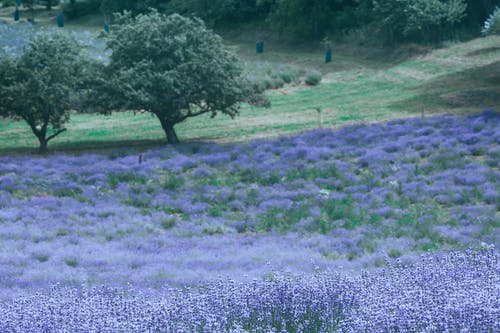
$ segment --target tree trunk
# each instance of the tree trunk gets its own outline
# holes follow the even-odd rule
[[[52,10],[52,0],[48,0],[46,6],[46,8],[48,11]]]
[[[175,144],[179,143],[179,140],[177,136],[174,128],[173,125],[165,128],[164,127],[165,134],[166,132],[167,142],[170,144]]]
[[[177,136],[174,128],[174,124],[171,123],[166,120],[160,115],[156,114],[156,115],[160,121],[162,127],[166,135],[167,141],[170,144],[175,144],[179,143],[179,140]]]
[[[43,137],[38,137],[39,143],[40,141],[39,152],[40,154],[44,154],[48,152],[48,140],[47,140]]]

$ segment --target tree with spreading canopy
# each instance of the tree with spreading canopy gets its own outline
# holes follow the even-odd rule
[[[39,142],[39,152],[46,153],[48,142],[66,130],[64,125],[69,119],[71,110],[79,109],[80,104],[76,97],[82,81],[85,61],[80,54],[80,48],[74,39],[59,33],[50,34],[46,32],[40,32],[32,39],[24,49],[23,54],[17,57],[6,54],[0,55],[0,117],[24,121],[28,124]]]
[[[119,14],[115,17],[115,22],[108,37],[107,45],[112,52],[109,63],[102,68],[102,75],[94,84],[98,92],[89,100],[89,104],[101,109],[102,112],[123,111],[131,110],[136,111],[149,112],[157,117],[165,133],[168,143],[180,142],[173,126],[192,117],[209,114],[213,117],[220,113],[234,118],[239,112],[241,103],[265,104],[266,100],[254,91],[250,84],[244,77],[235,55],[226,48],[220,37],[206,27],[201,20],[186,18],[177,14],[165,15],[151,9],[150,13],[133,16],[129,13]]]

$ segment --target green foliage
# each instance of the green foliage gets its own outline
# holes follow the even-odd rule
[[[394,258],[398,258],[402,256],[402,254],[400,250],[396,249],[391,249],[388,253],[389,257]]]
[[[49,255],[41,254],[36,254],[38,255],[34,255],[34,258],[41,263],[43,263],[48,261],[50,257]]]
[[[161,227],[166,230],[168,230],[174,227],[177,223],[177,222],[176,218],[172,217],[164,220],[160,222]]]
[[[55,190],[53,194],[56,196],[61,197],[71,197],[75,198],[79,197],[82,193],[83,191],[79,188],[60,188],[62,189]]]
[[[289,32],[299,36],[310,36],[318,39],[324,36],[325,32],[334,30],[345,29],[354,25],[356,21],[353,17],[357,3],[347,0],[339,0],[335,1],[323,0],[258,0],[257,3],[261,6],[267,6],[271,8],[268,19],[272,27],[278,31]]]
[[[163,188],[165,189],[172,190],[176,190],[180,188],[184,185],[185,181],[183,177],[172,174],[169,174],[166,178],[163,183]]]
[[[74,39],[61,34],[38,33],[29,43],[22,56],[15,58],[8,55],[3,55],[0,61],[0,110],[0,116],[24,121],[28,124],[40,143],[40,152],[45,152],[47,148],[47,143],[65,130],[64,125],[69,119],[70,111],[81,108],[78,98],[85,75],[85,66],[86,60],[82,58],[78,44]]]
[[[390,43],[406,40],[421,41],[435,41],[442,40],[450,36],[455,26],[462,21],[465,16],[467,6],[464,0],[372,0],[372,8],[375,24],[379,32],[386,41]]]
[[[63,12],[65,17],[70,18],[75,18],[87,15],[95,12],[99,9],[101,4],[101,0],[86,0],[84,1],[74,1],[66,2],[63,6]]]
[[[142,185],[146,184],[147,180],[146,178],[136,173],[132,172],[127,172],[129,173],[121,173],[117,174],[113,173],[108,174],[108,180],[107,178],[108,183],[112,189],[116,189],[117,185],[120,183],[131,183],[142,184]]]
[[[314,86],[319,84],[321,82],[322,78],[322,76],[320,72],[314,70],[307,73],[306,74],[305,79],[305,83],[310,86]]]
[[[230,21],[243,21],[252,19],[261,14],[263,18],[267,15],[266,7],[258,6],[255,0],[136,0],[84,0],[82,1],[71,1],[64,5],[64,12],[67,17],[72,18],[80,17],[99,10],[106,15],[118,12],[129,11],[135,15],[147,13],[152,8],[164,13],[170,14],[177,13],[187,16],[202,18],[208,25],[213,25]]]
[[[3,0],[2,3],[2,7],[4,7],[15,6],[16,2],[15,0]]]
[[[286,210],[277,207],[273,208],[262,214],[258,215],[258,221],[257,230],[261,232],[268,232],[274,230],[281,232],[288,232],[293,225],[298,223],[302,220],[310,216],[309,209],[302,205],[297,204]]]
[[[77,259],[71,258],[66,258],[68,259],[64,259],[65,264],[69,266],[74,268],[74,267],[78,266],[79,262]]]
[[[496,7],[492,14],[491,14],[485,22],[482,30],[482,34],[486,36],[489,35],[500,35],[500,7]]]
[[[318,231],[325,234],[340,226],[350,229],[353,229],[365,221],[365,217],[362,211],[361,211],[355,207],[353,199],[348,197],[343,199],[329,199],[324,201],[321,210],[321,217],[315,221]]]
[[[260,102],[260,96],[255,94],[248,81],[243,78],[241,69],[234,54],[227,49],[218,35],[207,29],[201,20],[186,18],[176,14],[166,16],[154,10],[147,14],[140,14],[134,17],[129,13],[119,14],[108,39],[108,46],[112,51],[110,63],[101,71],[103,75],[93,83],[100,89],[88,103],[100,108],[104,113],[113,110],[132,110],[149,112],[155,115],[160,122],[169,143],[179,142],[173,126],[190,118],[207,113],[214,117],[219,113],[233,117],[238,114],[241,102]]]
[[[372,35],[374,30],[378,31],[387,42],[395,42],[404,40],[421,41],[434,41],[450,37],[459,23],[463,22],[462,27],[466,26],[476,28],[483,23],[494,9],[495,5],[500,5],[500,0],[390,0],[384,1],[370,0],[204,0],[71,0],[64,5],[65,15],[69,18],[79,17],[100,10],[106,15],[127,10],[135,14],[146,13],[152,8],[167,14],[177,13],[190,17],[198,17],[204,20],[208,26],[220,27],[230,22],[240,23],[252,20],[267,20],[272,28],[281,32],[287,32],[297,36],[319,38],[329,33],[354,35],[358,33]],[[4,0],[4,5],[14,0]]]
[[[171,0],[165,8],[169,12],[175,12],[183,15],[196,16],[201,18],[210,25],[214,25],[221,22],[247,19],[256,15],[258,8],[255,3],[255,1],[247,0]]]
[[[172,0],[102,0],[101,2],[106,3],[101,7],[101,11],[107,7],[113,9],[112,11],[106,12],[108,14],[114,12],[130,11],[136,14],[141,13],[147,12],[150,8],[154,8],[158,10],[165,10],[171,1]]]
[[[213,236],[214,235],[219,235],[224,234],[230,232],[230,229],[227,228],[223,226],[208,226],[204,228],[203,227],[202,233],[205,235]]]

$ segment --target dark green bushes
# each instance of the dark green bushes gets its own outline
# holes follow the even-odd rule
[[[201,17],[210,27],[221,27],[231,23],[242,23],[254,20],[265,21],[272,30],[303,38],[305,37],[319,40],[326,35],[347,35],[356,36],[363,35],[365,39],[378,43],[382,42],[388,44],[403,42],[436,42],[455,37],[458,31],[466,30],[479,32],[480,28],[496,6],[500,6],[500,0],[338,0],[334,1],[324,0],[156,0],[93,0],[79,1],[73,0],[65,5],[65,14],[70,18],[98,11],[100,7],[107,15],[111,12],[131,11],[135,14],[148,12],[148,8],[154,8],[167,14],[178,13],[183,15]],[[107,8],[113,10],[104,10],[102,4]]]
[[[496,7],[492,14],[491,14],[485,22],[482,31],[483,35],[487,36],[488,35],[500,35],[500,7]]]
[[[467,5],[464,0],[386,0],[382,1],[376,0],[372,0],[372,6],[373,24],[376,28],[377,32],[384,41],[391,43],[408,40],[413,41],[422,41],[433,42],[446,39],[452,36],[455,28],[465,17]]]
[[[66,18],[74,18],[84,16],[91,13],[98,11],[101,4],[101,0],[93,0],[81,1],[83,2],[73,0],[63,5],[63,12]]]

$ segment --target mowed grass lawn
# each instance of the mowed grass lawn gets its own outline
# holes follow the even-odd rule
[[[336,127],[348,123],[361,121],[366,122],[379,121],[396,118],[446,113],[461,114],[477,112],[486,109],[500,110],[500,37],[494,36],[454,44],[415,55],[408,51],[402,56],[366,49],[345,44],[334,46],[333,63],[323,64],[323,53],[319,50],[308,50],[303,47],[296,49],[266,43],[266,54],[259,56],[255,55],[252,43],[240,41],[233,43],[235,50],[250,69],[264,64],[268,66],[288,64],[305,72],[315,68],[323,73],[323,80],[317,87],[307,87],[302,83],[267,92],[273,107],[266,109],[244,106],[239,117],[233,120],[220,115],[214,119],[203,116],[191,119],[176,126],[181,141],[240,141],[308,130],[319,126],[317,108],[323,109],[323,126]],[[145,147],[164,143],[164,135],[158,120],[148,114],[127,112],[111,116],[91,115],[73,115],[67,126],[68,131],[53,140],[48,146],[53,150],[71,150],[131,146]],[[37,146],[36,139],[24,123],[0,119],[0,153],[24,152],[34,150]]]

